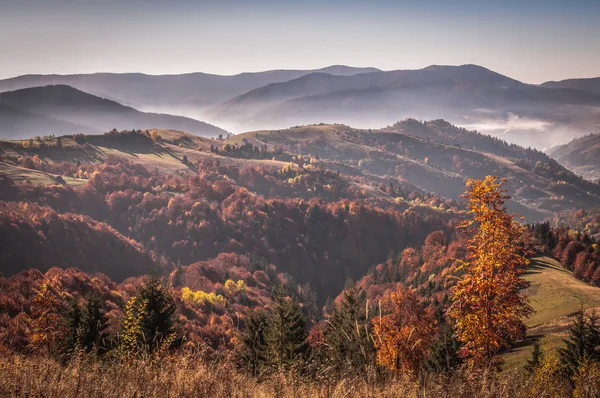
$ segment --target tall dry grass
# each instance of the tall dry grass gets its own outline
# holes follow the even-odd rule
[[[513,372],[472,374],[466,371],[449,378],[435,375],[426,376],[418,382],[407,378],[395,379],[374,383],[367,383],[358,378],[346,378],[331,380],[294,376],[293,372],[274,373],[260,381],[241,372],[227,360],[210,360],[197,355],[179,355],[165,359],[158,365],[150,361],[140,360],[125,362],[118,360],[99,360],[89,356],[78,356],[65,365],[54,359],[46,357],[29,357],[14,355],[8,355],[0,358],[0,397],[55,397],[59,398],[82,397],[289,397],[463,397],[562,397],[566,390],[552,392],[552,387],[547,385],[535,386],[530,384],[522,373]]]

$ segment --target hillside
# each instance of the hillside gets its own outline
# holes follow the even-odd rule
[[[597,95],[600,95],[600,76],[595,78],[591,78],[569,79],[558,81],[551,81],[541,84],[541,86],[551,88],[556,88],[571,89],[583,91]]]
[[[567,88],[551,88],[526,84],[476,65],[432,66],[423,69],[365,73],[349,76],[334,76],[324,73],[314,73],[292,80],[263,86],[231,99],[207,111],[204,117],[238,132],[240,128],[281,128],[292,125],[334,121],[364,127],[388,125],[399,119],[410,117],[425,119],[444,118],[453,123],[472,127],[521,145],[541,148],[549,143],[561,143],[579,133],[580,129],[598,126],[600,122],[600,95]]]
[[[527,334],[528,338],[524,344],[503,356],[506,361],[506,367],[522,366],[525,360],[529,358],[533,341],[542,339],[546,349],[551,349],[563,344],[561,340],[567,338],[567,332],[574,313],[582,308],[589,311],[600,308],[600,288],[594,287],[575,278],[571,272],[564,268],[561,264],[549,257],[538,257],[533,259],[531,265],[524,278],[531,283],[525,292],[529,298],[529,302],[535,312],[524,322],[528,328]]]
[[[35,134],[43,135],[47,135],[59,133],[66,134],[84,131],[91,132],[99,132],[90,127],[51,117],[32,113],[6,105],[0,102],[0,137],[6,139],[16,139],[30,137]]]
[[[169,113],[184,114],[197,118],[202,110],[253,89],[272,83],[290,80],[313,72],[320,71],[334,75],[346,75],[378,71],[374,68],[357,68],[339,65],[335,65],[317,70],[276,70],[252,73],[246,73],[230,76],[201,73],[194,73],[175,75],[149,75],[138,73],[127,73],[123,74],[107,73],[69,75],[26,75],[0,80],[0,92],[47,85],[68,85],[97,96],[114,100],[120,103],[138,108]]]
[[[248,143],[259,147],[266,144],[270,148],[281,147],[287,150],[313,155],[330,168],[341,170],[341,165],[360,169],[364,172],[382,177],[389,181],[404,181],[430,192],[434,192],[447,198],[458,199],[462,192],[465,177],[481,178],[487,174],[507,176],[514,201],[508,207],[526,216],[530,221],[547,217],[553,212],[565,209],[592,206],[600,202],[600,190],[597,186],[579,178],[540,152],[509,145],[499,140],[484,138],[478,133],[458,129],[440,120],[424,124],[409,121],[399,124],[400,128],[379,130],[361,130],[342,125],[319,125],[303,126],[282,130],[270,130],[251,132],[231,137],[226,141],[232,144]],[[464,135],[463,146],[453,142],[453,137],[449,136],[443,141],[438,140],[441,136],[428,135],[423,133],[439,134],[440,128]]]
[[[595,181],[600,179],[600,133],[596,133],[577,138],[564,145],[551,148],[547,153],[567,168],[589,180]]]
[[[38,87],[0,93],[0,104],[10,108],[0,113],[0,136],[7,138],[29,138],[35,135],[41,135],[63,133],[87,133],[103,131],[107,131],[113,128],[122,129],[143,128],[170,128],[189,131],[197,134],[216,137],[220,134],[227,134],[224,130],[200,121],[184,117],[161,114],[141,112],[133,108],[124,106],[116,102],[85,93],[69,86],[61,85]],[[50,119],[52,123],[44,125],[43,121]]]
[[[106,224],[77,214],[58,214],[51,209],[27,203],[0,202],[0,237],[3,243],[0,253],[0,260],[3,264],[2,274],[8,276],[30,268],[33,263],[38,270],[44,272],[53,267],[66,268],[78,268],[91,274],[102,273],[119,282],[129,277],[146,274],[154,269],[158,270],[162,267],[154,254],[145,251],[139,244],[128,239]]]

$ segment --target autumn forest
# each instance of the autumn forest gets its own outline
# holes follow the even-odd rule
[[[600,304],[599,215],[586,204],[599,202],[600,186],[573,174],[546,155],[440,121],[422,122],[410,119],[380,131],[352,129],[342,125],[315,125],[211,139],[172,130],[114,130],[98,135],[53,135],[0,143],[0,396],[385,396],[596,396],[600,391],[600,326],[592,309]],[[589,294],[589,300],[569,305],[562,314],[545,308],[539,284],[551,269],[540,268],[543,261],[552,261],[562,278]],[[532,325],[528,317],[549,317]]]

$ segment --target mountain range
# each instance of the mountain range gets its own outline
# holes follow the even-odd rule
[[[386,125],[407,117],[416,117],[421,119],[444,118],[454,123],[474,128],[522,145],[543,148],[550,143],[559,143],[580,134],[583,129],[600,128],[600,95],[592,91],[566,87],[555,88],[526,84],[475,65],[457,66],[433,66],[418,70],[363,73],[350,76],[333,76],[321,73],[313,73],[287,82],[270,84],[234,98],[208,111],[204,118],[236,130],[235,123],[246,128],[274,128],[311,122],[333,121],[365,127]]]
[[[13,95],[0,94],[1,115],[15,138],[24,132],[28,135],[77,131],[98,132],[115,127],[119,129],[144,128],[170,128],[214,137],[225,132],[199,121],[209,122],[235,133],[258,129],[282,129],[290,126],[326,122],[342,123],[365,128],[380,128],[409,117],[425,120],[443,118],[457,125],[492,135],[523,146],[544,149],[563,144],[581,135],[600,131],[600,79],[572,79],[538,85],[527,84],[476,65],[446,66],[434,65],[418,70],[381,71],[375,68],[358,68],[338,65],[314,70],[276,70],[227,76],[198,73],[175,75],[113,74],[107,73],[72,75],[26,75],[0,81],[0,92],[14,90]],[[94,96],[99,105],[93,118],[90,111],[74,107],[70,96],[76,91],[68,91],[65,85]],[[70,92],[63,96],[47,94],[37,91],[20,91],[48,85],[62,87],[45,90]],[[54,102],[47,106],[25,99],[28,95]],[[7,126],[0,131],[6,139]],[[9,97],[20,97],[16,104]],[[157,112],[162,114],[144,113],[140,111]],[[91,98],[80,101],[88,104]],[[184,119],[169,115],[189,117]]]
[[[36,87],[0,93],[0,136],[4,138],[26,138],[39,135],[83,133],[94,133],[107,131],[116,128],[121,130],[126,129],[171,128],[188,131],[196,134],[215,137],[221,134],[228,134],[225,130],[197,120],[180,116],[141,112],[133,108],[122,105],[114,101],[94,96],[65,85]]]
[[[174,75],[149,75],[138,73],[126,73],[122,74],[108,73],[65,75],[24,75],[0,81],[0,92],[47,85],[67,85],[100,97],[114,100],[122,104],[145,110],[157,111],[178,110],[183,113],[188,112],[197,117],[202,111],[243,93],[271,83],[287,81],[315,72],[319,72],[335,75],[345,75],[380,71],[375,68],[357,68],[340,65],[335,65],[315,70],[275,70],[229,76],[201,73],[194,73]]]

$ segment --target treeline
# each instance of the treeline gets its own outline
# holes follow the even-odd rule
[[[248,142],[244,142],[242,145],[226,143],[220,147],[211,144],[210,151],[218,155],[238,158],[253,159],[270,159],[284,161],[291,161],[292,155],[285,153],[281,147],[277,147],[270,151],[266,143],[260,146],[253,145]]]
[[[555,258],[560,261],[563,266],[572,271],[574,276],[578,279],[588,282],[596,286],[600,286],[600,246],[593,237],[584,232],[582,233],[570,228],[558,227],[551,227],[549,222],[537,223],[530,227],[532,231],[537,243],[543,251],[549,253]]]

